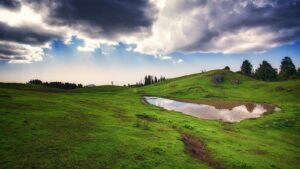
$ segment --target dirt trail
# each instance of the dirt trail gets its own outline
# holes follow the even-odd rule
[[[224,168],[221,164],[214,161],[211,157],[204,143],[200,140],[196,138],[191,135],[187,134],[181,134],[182,140],[185,146],[185,151],[193,157],[205,163],[209,166],[215,169],[224,169]]]

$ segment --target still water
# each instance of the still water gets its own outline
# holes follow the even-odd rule
[[[249,104],[245,105],[242,104],[238,106],[234,107],[230,109],[226,108],[219,108],[221,107],[216,108],[215,106],[203,104],[188,103],[184,102],[176,101],[168,99],[156,97],[144,97],[147,102],[153,105],[161,107],[167,110],[171,110],[179,112],[199,118],[206,119],[214,119],[221,120],[227,122],[239,122],[245,119],[253,118],[257,118],[259,117],[264,113],[268,112],[270,108],[269,106],[268,108],[261,104],[251,103],[253,105],[249,106]],[[276,111],[280,109],[274,107],[273,110]]]

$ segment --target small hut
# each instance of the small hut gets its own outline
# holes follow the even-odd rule
[[[212,79],[213,83],[217,84],[225,82],[224,81],[224,76],[219,74],[215,75],[212,77]]]
[[[91,84],[84,86],[88,88],[95,87],[97,86],[95,84]]]

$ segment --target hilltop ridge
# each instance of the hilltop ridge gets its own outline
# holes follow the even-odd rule
[[[173,98],[192,99],[213,99],[240,100],[257,101],[264,102],[268,100],[273,102],[282,101],[289,101],[294,102],[299,101],[298,97],[300,97],[300,80],[275,81],[271,82],[262,81],[234,72],[227,70],[213,70],[207,72],[188,75],[167,80],[163,82],[143,87],[137,90],[141,93],[148,95],[161,96]],[[224,82],[217,84],[213,83],[212,79],[214,75],[220,75],[224,76]],[[233,81],[235,80],[239,80],[241,84],[234,84]]]

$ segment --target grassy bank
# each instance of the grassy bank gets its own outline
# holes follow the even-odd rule
[[[300,164],[299,129],[299,113],[300,81],[272,82],[262,82],[227,71],[213,71],[202,74],[198,74],[177,78],[141,88],[128,88],[107,86],[79,89],[68,91],[39,86],[18,84],[0,84],[0,168],[190,168],[208,168],[212,167],[225,168],[297,168]],[[280,107],[283,110],[254,120],[246,120],[240,123],[232,124],[209,120],[198,119],[175,112],[168,111],[143,103],[142,95],[160,96],[186,100],[238,101],[250,101],[271,103]],[[182,137],[184,133],[200,140],[205,146],[212,161],[217,162],[218,166],[210,165],[190,155],[186,150]],[[211,81],[212,74],[224,74],[225,82],[220,85],[214,85]],[[233,85],[231,81],[238,78],[242,81],[242,85]]]

